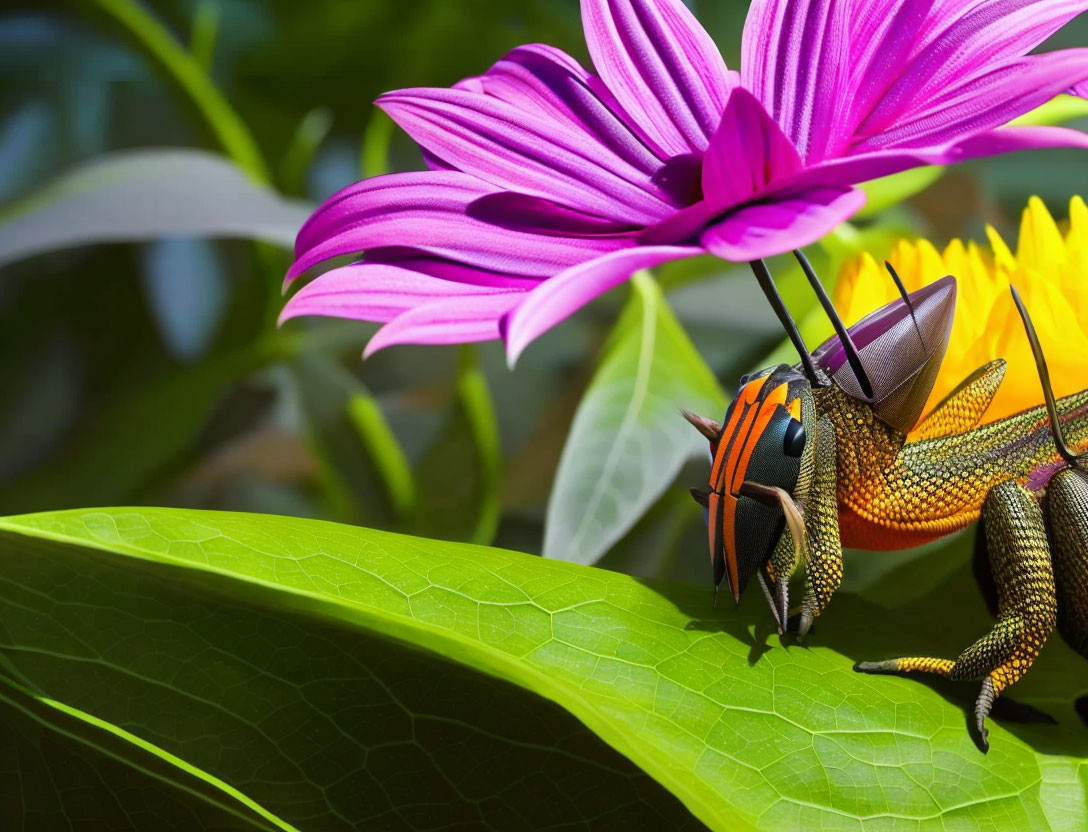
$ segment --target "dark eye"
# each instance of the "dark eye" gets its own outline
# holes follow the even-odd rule
[[[791,420],[786,428],[784,439],[784,452],[787,456],[798,458],[802,455],[804,448],[806,439],[804,427],[801,422]]]
[[[739,388],[743,388],[751,379],[753,374],[745,374],[740,378],[739,383]]]

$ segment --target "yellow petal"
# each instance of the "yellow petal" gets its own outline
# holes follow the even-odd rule
[[[986,415],[987,423],[1042,404],[1043,396],[1030,346],[1009,291],[1010,282],[1020,290],[1045,350],[1055,391],[1060,396],[1083,390],[1088,349],[1088,205],[1078,196],[1071,201],[1069,228],[1065,237],[1041,200],[1033,196],[1024,212],[1015,256],[995,228],[985,228],[992,253],[987,253],[976,243],[953,240],[940,252],[929,240],[897,241],[889,257],[910,292],[951,273],[958,283],[957,311],[947,353],[926,410],[934,405],[977,368],[999,356],[1009,363],[1005,380]],[[879,263],[866,254],[846,267],[836,291],[837,305],[853,323],[896,296]]]
[[[1017,260],[1020,266],[1030,269],[1045,270],[1064,259],[1065,244],[1061,234],[1053,218],[1040,198],[1032,196],[1022,217],[1017,255]]]
[[[1015,268],[1016,264],[1016,259],[1007,245],[996,229],[987,224],[986,233],[992,249],[996,268],[1004,270],[1011,270]]]

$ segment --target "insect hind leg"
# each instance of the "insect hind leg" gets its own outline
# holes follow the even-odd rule
[[[955,660],[917,657],[880,662],[862,662],[855,666],[858,671],[872,673],[929,672],[955,680],[982,680],[975,708],[976,740],[983,751],[988,749],[986,721],[998,696],[1027,672],[1056,623],[1057,603],[1054,575],[1043,512],[1035,498],[1022,486],[1008,480],[991,490],[982,510],[991,570],[997,591],[998,617],[991,631],[969,647]]]
[[[1071,468],[1058,471],[1048,484],[1044,507],[1051,548],[1058,601],[1058,630],[1069,647],[1088,659],[1088,472]]]

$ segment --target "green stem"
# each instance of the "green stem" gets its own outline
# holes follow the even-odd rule
[[[377,403],[368,391],[360,391],[350,396],[348,403],[348,413],[368,454],[384,484],[395,514],[402,521],[410,517],[415,509],[417,496],[414,478],[411,466]]]
[[[308,112],[299,123],[280,164],[280,181],[283,192],[293,194],[304,194],[306,186],[306,175],[322,142],[326,139],[332,127],[332,113],[328,108],[320,107]]]
[[[479,512],[472,542],[487,545],[492,543],[497,532],[500,518],[501,506],[499,490],[502,466],[499,432],[492,399],[476,350],[472,345],[464,345],[460,349],[458,371],[458,394],[472,433],[481,471],[481,494]]]
[[[104,12],[117,22],[149,52],[166,72],[185,92],[203,116],[224,151],[255,180],[263,184],[271,183],[270,173],[257,144],[243,121],[217,89],[200,62],[176,40],[172,34],[139,4],[133,0],[91,0]]]
[[[211,73],[214,63],[215,52],[219,29],[221,12],[218,0],[200,0],[194,12],[190,41],[190,52],[202,69],[207,73]]]
[[[364,178],[369,178],[385,174],[389,171],[389,155],[395,124],[383,111],[375,109],[364,131],[360,164],[361,173]]]

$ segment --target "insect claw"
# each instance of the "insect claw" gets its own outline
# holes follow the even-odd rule
[[[784,632],[786,628],[788,620],[789,590],[788,585],[788,581],[784,576],[775,582],[778,610],[776,616],[779,622],[780,631]]]
[[[857,672],[872,674],[891,674],[899,672],[899,663],[896,659],[879,662],[859,662],[855,664],[853,669]]]
[[[992,677],[988,676],[984,679],[975,707],[975,741],[981,751],[985,754],[989,751],[988,730],[985,726],[985,721],[993,707],[996,697],[996,693],[993,684]]]
[[[784,630],[782,621],[775,603],[774,597],[763,573],[758,571],[757,577],[771,611],[775,619],[779,636],[783,634]]]
[[[713,421],[697,415],[686,410],[682,410],[681,412],[685,419],[712,443],[716,443],[720,440],[722,430],[720,425]]]
[[[688,490],[695,501],[704,508],[709,508],[709,494],[701,489],[693,487]]]
[[[807,605],[802,611],[797,633],[798,637],[802,638],[807,635],[812,625],[814,618],[811,608]]]

